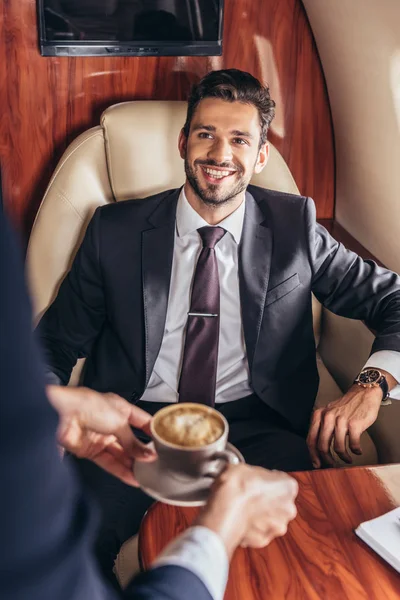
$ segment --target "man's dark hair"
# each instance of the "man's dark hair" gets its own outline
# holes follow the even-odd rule
[[[226,70],[211,71],[206,75],[196,84],[192,88],[188,101],[188,105],[186,121],[183,129],[185,136],[188,137],[190,129],[190,125],[196,108],[202,99],[209,98],[217,98],[229,102],[241,102],[246,104],[250,104],[256,107],[259,113],[261,130],[260,137],[260,146],[266,142],[268,129],[271,122],[275,114],[275,102],[271,99],[268,86],[264,86],[253,76],[247,72],[236,69],[224,69]]]

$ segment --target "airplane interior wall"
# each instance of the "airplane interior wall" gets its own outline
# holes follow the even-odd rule
[[[222,57],[71,57],[41,57],[38,48],[35,0],[7,0],[0,13],[0,161],[3,178],[4,203],[19,228],[27,236],[50,177],[66,146],[82,132],[99,123],[101,112],[112,103],[136,99],[186,99],[191,84],[212,69],[233,67],[249,71],[271,87],[271,93],[277,104],[276,116],[270,132],[270,138],[286,160],[301,192],[315,198],[319,218],[332,219],[334,208],[334,155],[331,119],[326,88],[316,48],[301,0],[226,0],[224,31],[224,52]]]
[[[336,220],[386,266],[400,273],[400,0],[325,0],[321,2],[314,0],[303,0],[317,44],[326,78],[334,125],[337,175],[336,182]]]

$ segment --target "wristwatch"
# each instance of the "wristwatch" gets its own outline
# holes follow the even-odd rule
[[[353,382],[361,387],[366,388],[380,387],[382,391],[382,405],[386,405],[391,404],[389,393],[389,387],[385,376],[376,368],[366,367],[359,374]]]

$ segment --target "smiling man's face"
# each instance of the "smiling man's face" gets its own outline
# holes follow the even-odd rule
[[[229,102],[215,98],[206,98],[199,103],[193,116],[188,138],[182,132],[179,141],[180,156],[184,159],[187,181],[198,198],[209,207],[218,207],[241,197],[248,185],[254,172],[261,172],[267,161],[269,147],[265,144],[260,149],[260,121],[258,111],[253,105],[236,102]]]

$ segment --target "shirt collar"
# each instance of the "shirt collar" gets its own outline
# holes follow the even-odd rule
[[[204,226],[210,226],[192,207],[187,200],[183,187],[179,196],[176,215],[177,233],[179,237],[183,237],[191,233]],[[245,201],[232,213],[217,225],[222,227],[231,234],[238,245],[240,242],[243,226],[245,209]]]

